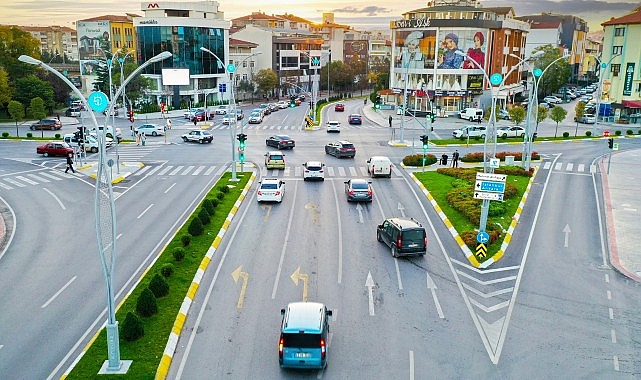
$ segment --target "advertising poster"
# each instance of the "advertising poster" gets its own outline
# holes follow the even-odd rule
[[[79,21],[77,24],[78,47],[81,73],[81,75],[88,75],[92,76],[96,75],[97,62],[106,59],[103,50],[111,51],[111,44],[109,30],[109,21],[97,21],[87,22]]]

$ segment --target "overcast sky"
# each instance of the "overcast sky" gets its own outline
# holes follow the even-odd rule
[[[421,1],[411,0],[403,2],[402,8],[390,7],[391,1],[369,0],[352,0],[347,7],[344,0],[278,0],[274,1],[254,0],[219,0],[219,10],[225,12],[225,20],[247,15],[258,10],[267,14],[278,14],[289,13],[319,23],[323,12],[335,12],[335,22],[352,26],[360,30],[389,30],[389,21],[399,19],[402,13],[425,7],[428,0]],[[42,26],[59,25],[72,27],[74,21],[108,14],[121,15],[128,13],[143,15],[140,4],[148,4],[130,0],[50,0],[46,2],[39,0],[1,0],[0,5],[0,24],[12,24]],[[486,7],[499,6],[513,6],[517,16],[547,12],[575,15],[587,21],[591,31],[600,30],[600,24],[614,17],[620,17],[630,12],[641,3],[628,1],[582,0],[561,1],[539,0],[481,0],[482,5]],[[265,7],[265,3],[270,3],[269,8]]]

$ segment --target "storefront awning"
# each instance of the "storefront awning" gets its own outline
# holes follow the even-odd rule
[[[623,106],[627,108],[641,108],[641,100],[635,101],[637,100],[623,100],[622,103]]]

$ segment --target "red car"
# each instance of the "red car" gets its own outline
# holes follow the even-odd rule
[[[53,141],[47,143],[43,145],[38,146],[36,150],[37,154],[41,154],[46,157],[51,156],[66,156],[70,153],[73,154],[74,152],[73,148],[65,142],[57,141]]]
[[[30,128],[32,130],[59,130],[63,127],[60,121],[56,119],[42,119],[31,125]]]
[[[336,105],[335,103],[334,110],[337,112],[344,112],[344,104],[340,103],[337,103]]]
[[[351,124],[362,124],[362,118],[360,114],[350,114],[348,118],[348,123]]]

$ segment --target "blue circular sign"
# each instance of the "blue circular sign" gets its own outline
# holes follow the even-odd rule
[[[488,233],[484,231],[480,231],[477,235],[477,242],[482,243],[487,243],[489,240],[489,235]]]
[[[235,65],[230,63],[230,64],[227,65],[227,70],[229,73],[233,73],[234,72],[236,68]]]
[[[538,68],[533,70],[533,75],[536,77],[540,77],[542,74],[542,70]]]
[[[607,63],[603,62],[605,63],[601,63],[601,68],[606,68],[607,67]]]
[[[490,76],[490,82],[494,85],[500,85],[502,81],[503,78],[501,74],[497,73],[495,73]]]
[[[87,100],[90,107],[93,111],[98,112],[102,112],[107,109],[109,105],[109,101],[107,95],[100,91],[95,91],[90,94]]]

